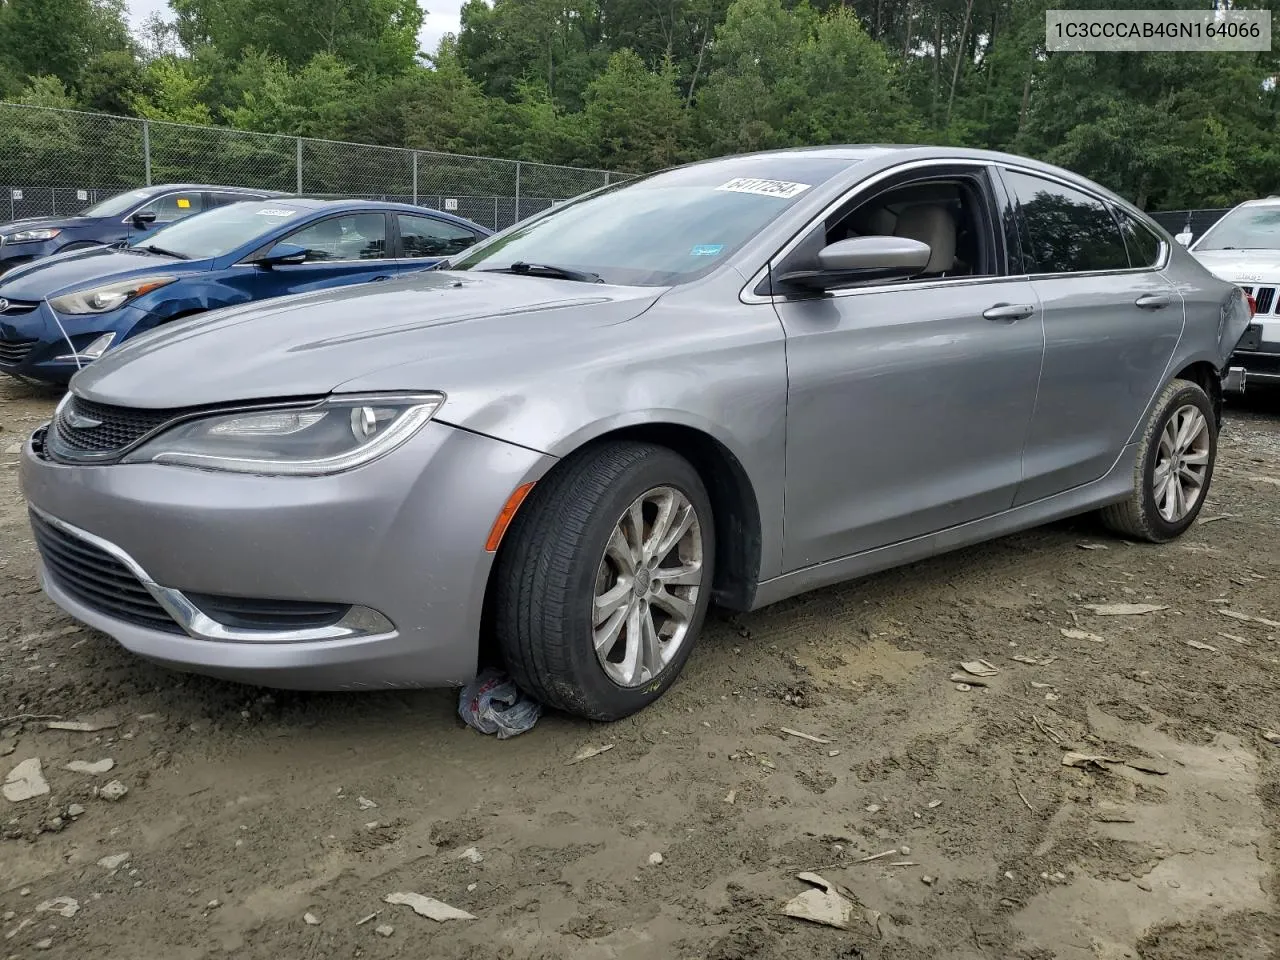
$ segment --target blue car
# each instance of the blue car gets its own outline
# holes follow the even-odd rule
[[[174,320],[211,310],[295,293],[385,279],[402,272],[429,268],[492,233],[488,229],[459,217],[410,205],[372,201],[289,198],[237,202],[182,220],[121,248],[100,247],[60,254],[17,268],[0,279],[0,371],[19,378],[64,384],[80,368],[135,335]]]
[[[0,224],[0,276],[19,265],[60,252],[137,239],[155,229],[209,209],[242,200],[284,196],[281,192],[208,185],[171,184],[148,187],[122,193],[100,202],[73,216],[33,218]]]

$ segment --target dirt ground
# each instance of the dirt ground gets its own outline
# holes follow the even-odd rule
[[[171,673],[138,660],[59,612],[37,589],[32,546],[12,453],[0,457],[0,773],[38,757],[51,792],[19,803],[0,798],[0,956],[140,960],[366,958],[501,960],[943,958],[1256,960],[1280,954],[1280,742],[1280,658],[1280,399],[1230,410],[1214,484],[1200,523],[1180,542],[1156,548],[1113,539],[1087,518],[1041,529],[711,624],[681,680],[655,708],[611,726],[546,715],[532,732],[502,743],[461,726],[452,691],[331,696],[275,693]],[[847,931],[784,917],[783,904],[806,889],[804,870],[841,885],[855,905]],[[7,383],[0,387],[0,449],[8,450],[52,411],[54,397]],[[475,915],[439,923],[383,899],[394,891],[426,894]],[[966,692],[948,678],[979,657],[1000,671]],[[96,732],[57,731],[23,714],[112,724]],[[1098,616],[1087,604],[1159,604],[1146,615]],[[1128,761],[1066,767],[1069,750]],[[72,772],[67,762],[110,760],[110,773]],[[115,779],[128,791],[113,802],[95,790]],[[585,746],[613,748],[572,766],[566,763]]]

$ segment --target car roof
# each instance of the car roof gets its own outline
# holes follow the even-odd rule
[[[235,193],[245,193],[255,196],[283,196],[288,195],[281,191],[250,187],[210,184],[184,183],[166,183],[137,188],[121,192],[127,193],[131,192],[152,194],[175,191],[215,191]]]
[[[401,202],[325,196],[278,194],[271,199],[279,205],[292,207],[301,211],[317,212],[331,209],[336,211],[349,210],[353,211],[372,210],[400,212],[431,216],[471,229],[478,229],[487,233],[489,229],[467,219],[433,208]]]

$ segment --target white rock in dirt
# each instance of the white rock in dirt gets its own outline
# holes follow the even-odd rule
[[[664,858],[660,852],[653,852],[648,857],[648,863],[652,866],[657,866],[663,864]]]
[[[115,870],[130,860],[131,853],[127,852],[120,853],[102,857],[97,861],[98,865],[108,870]]]
[[[74,819],[84,814],[85,808],[81,805],[77,803],[72,803],[67,808],[67,815]]]
[[[314,914],[308,912],[303,914],[303,920],[306,925],[319,925],[320,921]]]
[[[22,443],[14,443],[7,446],[4,451],[6,455],[20,454],[22,450]]]
[[[966,673],[976,677],[989,677],[996,676],[999,672],[998,668],[989,662],[983,659],[978,660],[963,662],[959,664],[960,669]]]
[[[1280,733],[1269,731],[1263,733],[1264,739],[1273,744],[1280,744]]]
[[[209,901],[206,908],[210,910],[219,908],[221,904],[220,900],[214,899]]]
[[[110,802],[115,802],[121,799],[127,794],[128,790],[127,786],[118,780],[112,780],[97,790],[97,795],[101,798]]]
[[[458,859],[462,859],[474,864],[478,864],[482,862],[484,858],[480,851],[474,845],[463,850],[457,855]]]
[[[419,915],[440,922],[451,920],[469,920],[476,919],[472,914],[446,904],[434,898],[412,892],[394,892],[384,896],[384,902],[394,905],[407,905]]]
[[[357,798],[357,802],[361,810],[375,809],[378,805],[377,803],[362,796]]]
[[[1186,645],[1195,649],[1210,652],[1217,652],[1217,648],[1207,643],[1201,641],[1191,640],[1186,641]]]
[[[85,733],[96,732],[116,727],[117,723],[110,721],[91,722],[87,721],[53,721],[46,724],[46,729],[74,732],[81,732]]]
[[[111,771],[115,765],[114,759],[109,758],[96,761],[73,760],[67,763],[65,769],[74,772],[92,775],[100,775]]]
[[[1142,615],[1162,611],[1169,608],[1165,605],[1134,603],[1115,603],[1111,604],[1086,604],[1085,607],[1100,616],[1115,616]]]
[[[50,789],[43,775],[39,758],[31,758],[18,763],[8,774],[0,790],[8,801],[17,803],[50,793]]]
[[[45,938],[35,942],[34,947],[37,950],[47,950],[51,949],[53,942],[52,938]]]
[[[1084,640],[1097,643],[1106,643],[1105,638],[1093,633],[1087,631],[1071,628],[1061,628],[1060,632],[1062,636],[1068,639]]]
[[[394,934],[394,927],[389,924],[383,924],[375,927],[375,932],[377,935],[385,938],[390,937]]]
[[[836,886],[819,875],[812,873],[800,873],[797,878],[814,886],[793,898],[784,905],[783,912],[787,916],[841,929],[848,929],[852,924],[854,913],[854,903],[839,892]]]
[[[79,902],[73,898],[65,896],[61,896],[44,901],[37,905],[35,909],[38,913],[51,912],[56,913],[65,918],[73,918],[79,909]]]

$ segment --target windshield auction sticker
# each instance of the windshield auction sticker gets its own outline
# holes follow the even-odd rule
[[[1221,9],[1179,10],[1046,10],[1046,46],[1048,51],[1067,52],[1164,51],[1169,52],[1242,52],[1271,50],[1271,13],[1267,10],[1238,10],[1215,4]]]
[[[810,188],[809,184],[767,179],[751,178],[735,178],[715,189],[719,190],[746,193],[772,197],[780,199],[791,199]]]
[[[296,211],[279,208],[264,208],[254,211],[256,215],[262,216],[286,218],[294,216]]]

